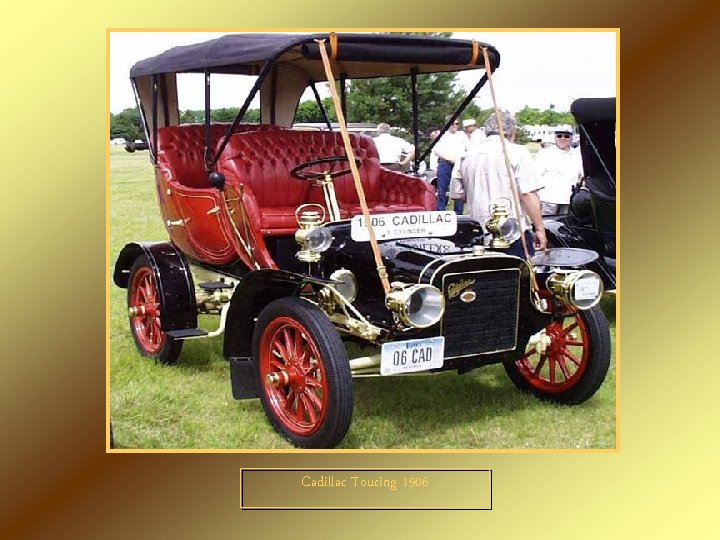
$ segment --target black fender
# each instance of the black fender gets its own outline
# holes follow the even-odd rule
[[[164,331],[191,329],[197,328],[197,309],[194,284],[189,265],[185,257],[175,245],[169,242],[159,242],[151,243],[140,242],[127,244],[121,251],[116,261],[113,277],[114,284],[122,288],[127,288],[130,270],[135,260],[142,255],[146,255],[152,267],[159,288],[161,305],[161,326]]]
[[[285,297],[299,295],[306,282],[317,280],[308,276],[280,270],[262,269],[251,272],[239,283],[231,299],[226,322],[224,345],[224,356],[229,359],[238,358],[252,358],[252,338],[255,321],[264,307],[274,300]]]

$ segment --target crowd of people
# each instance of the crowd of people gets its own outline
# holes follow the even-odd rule
[[[501,112],[499,124],[496,114],[490,115],[481,129],[475,119],[455,120],[436,142],[430,155],[429,169],[436,171],[437,210],[445,210],[452,199],[452,209],[458,214],[466,213],[484,224],[491,218],[491,206],[499,202],[505,204],[513,217],[517,218],[511,184],[514,180],[526,220],[523,226],[527,245],[532,253],[536,249],[546,249],[547,242],[542,216],[567,214],[573,189],[582,181],[583,169],[579,150],[572,147],[573,127],[566,124],[555,126],[555,144],[540,149],[534,157],[525,145],[515,143],[518,126],[515,118],[510,112]],[[415,154],[415,147],[403,139],[390,134],[390,126],[384,122],[377,126],[378,135],[375,139],[381,161],[386,167],[406,171]],[[518,239],[508,251],[522,256],[522,245]],[[430,137],[434,142],[441,130],[431,130]],[[501,129],[506,143],[501,142]]]

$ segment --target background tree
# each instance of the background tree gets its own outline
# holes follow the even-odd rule
[[[300,103],[296,111],[295,122],[304,122],[317,123],[325,121],[324,117],[320,108],[315,100],[309,100]],[[322,100],[323,105],[331,121],[335,121],[337,120],[332,103],[332,98],[329,97]]]
[[[140,116],[137,108],[128,108],[117,114],[111,114],[110,123],[110,139],[123,138],[127,141],[133,141],[137,139],[145,139],[144,134],[140,120]]]
[[[211,112],[211,118],[213,122],[232,122],[235,118],[239,112],[239,108],[235,107],[230,108],[224,108],[213,110]]]
[[[187,110],[183,111],[180,111],[179,117],[179,121],[181,124],[190,123],[200,123],[204,121],[204,112],[200,110]]]
[[[353,81],[349,84],[348,99],[348,113],[349,121],[378,123],[385,122],[392,126],[412,129],[412,104],[408,98],[411,94],[411,82],[409,77],[403,76]],[[456,109],[466,95],[464,91],[454,87],[455,74],[439,73],[418,75],[418,103],[419,129],[424,132],[433,127],[438,127],[444,124],[446,117]]]
[[[518,125],[548,125],[567,124],[574,125],[574,118],[570,112],[562,112],[554,110],[554,105],[551,105],[550,108],[542,111],[539,109],[526,106],[515,114]]]
[[[348,121],[377,123],[386,122],[392,126],[412,130],[412,124],[411,81],[409,76],[398,76],[373,79],[355,80],[348,83]],[[418,99],[419,129],[424,133],[433,128],[442,126],[447,116],[453,112],[467,95],[466,91],[458,86],[455,73],[438,73],[418,75]],[[450,37],[451,33],[390,33],[397,34]]]

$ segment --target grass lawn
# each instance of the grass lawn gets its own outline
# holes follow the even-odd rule
[[[355,404],[351,429],[339,448],[430,448],[483,449],[531,448],[614,448],[616,444],[616,391],[614,299],[603,304],[610,316],[613,357],[606,381],[595,396],[580,406],[572,407],[547,404],[517,391],[500,365],[483,368],[461,376],[453,373],[392,378],[375,377],[354,380]],[[128,327],[126,291],[111,284],[110,299],[110,408],[117,448],[156,449],[247,449],[291,448],[269,425],[259,400],[235,401],[231,394],[228,365],[222,356],[222,337],[185,342],[179,361],[175,366],[162,366],[142,357],[137,352]],[[121,147],[111,149],[111,201],[110,260],[112,266],[122,246],[131,241],[167,240],[157,205],[152,171],[147,152],[126,153]],[[214,330],[215,318],[201,316],[201,325]]]

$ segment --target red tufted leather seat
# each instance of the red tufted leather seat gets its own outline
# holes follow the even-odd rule
[[[296,179],[290,176],[290,170],[299,164],[326,157],[346,155],[340,133],[283,130],[233,134],[218,161],[218,171],[224,173],[228,182],[244,186],[249,214],[263,235],[293,234],[297,228],[295,210],[301,204],[309,202],[324,203],[322,191],[310,182]],[[371,138],[365,135],[349,134],[355,155],[363,162],[359,170],[367,202],[371,213],[380,213],[435,209],[436,201],[432,187],[420,179],[385,169],[380,165],[376,148]],[[335,179],[335,188],[342,216],[349,217],[361,213],[358,197],[351,174],[347,174]]]
[[[158,164],[169,179],[191,188],[210,188],[204,164],[204,124],[183,124],[183,125],[163,127],[158,129]],[[223,138],[231,125],[230,123],[211,123],[212,149]],[[237,134],[252,131],[279,130],[283,129],[277,126],[265,124],[241,124],[235,127]]]

